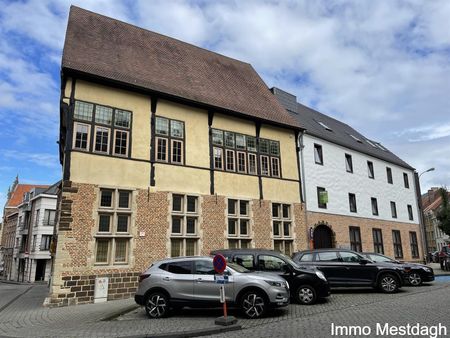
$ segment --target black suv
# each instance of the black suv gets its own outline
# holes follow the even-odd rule
[[[369,252],[367,253],[361,253],[369,259],[374,262],[402,265],[407,273],[407,278],[410,285],[415,286],[420,286],[424,282],[429,282],[434,281],[434,274],[433,269],[425,265],[416,263],[409,263],[401,262],[386,256],[378,253]]]
[[[358,253],[351,250],[343,249],[319,249],[315,250],[309,250],[296,253],[293,256],[293,260],[301,266],[312,266],[321,270],[325,275],[331,287],[360,287],[369,286],[380,289],[386,293],[392,293],[397,292],[407,278],[405,271],[403,266],[381,263],[375,263]]]
[[[273,250],[257,249],[224,249],[212,251],[211,256],[220,253],[226,257],[228,261],[236,263],[252,271],[261,271],[277,273],[288,281],[291,290],[291,294],[299,304],[307,305],[314,304],[320,298],[328,297],[330,294],[330,287],[323,273],[315,268],[301,268],[289,257]]]

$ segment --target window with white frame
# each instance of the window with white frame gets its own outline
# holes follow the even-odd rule
[[[291,256],[293,249],[293,235],[291,209],[291,205],[287,204],[277,203],[272,203],[272,229],[274,246],[274,250],[278,251],[287,255]]]
[[[199,201],[197,196],[177,194],[172,194],[170,231],[171,235],[170,244],[171,245],[170,252],[170,257],[187,256],[198,255],[199,230],[198,219],[199,211]]]
[[[227,202],[227,224],[228,242],[228,246],[230,249],[235,248],[251,248],[250,223],[250,202],[246,200],[228,199]]]
[[[174,164],[184,164],[184,147],[185,137],[184,122],[182,121],[174,120],[163,117],[157,116],[155,120],[156,148],[156,160],[160,162],[166,162]]]
[[[50,250],[52,236],[50,235],[42,235],[41,238],[40,251],[46,251]]]
[[[99,203],[97,221],[97,230],[95,236],[95,263],[98,265],[119,265],[128,264],[129,260],[130,244],[132,236],[131,231],[132,203],[132,192],[127,190],[115,189],[106,189],[101,188],[99,192]]]
[[[115,108],[97,104],[80,101],[76,100],[75,103],[73,118],[74,118],[73,133],[73,149],[80,150],[89,151],[116,156],[129,156],[131,125],[131,112]],[[93,134],[91,137],[91,129]]]
[[[55,225],[56,210],[52,210],[46,209],[44,212],[44,216],[43,225],[46,226],[51,226]]]

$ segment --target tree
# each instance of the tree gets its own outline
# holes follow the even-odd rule
[[[441,187],[439,190],[440,197],[441,195],[442,202],[441,206],[438,212],[436,217],[439,222],[439,228],[446,234],[450,236],[450,209],[449,198],[448,194],[447,189]]]

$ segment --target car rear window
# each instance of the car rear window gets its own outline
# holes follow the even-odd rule
[[[254,265],[254,260],[253,255],[249,254],[239,254],[235,255],[233,260],[235,263],[248,269],[253,269]]]
[[[168,263],[167,266],[167,271],[171,273],[178,274],[192,274],[192,262],[190,261],[179,261],[181,262],[176,262]]]
[[[325,261],[338,262],[339,260],[339,256],[338,258],[337,252],[319,252],[321,253],[317,253],[317,260],[321,261]]]

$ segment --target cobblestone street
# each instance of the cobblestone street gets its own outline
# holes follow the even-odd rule
[[[131,299],[98,304],[83,305],[59,308],[43,308],[42,303],[47,291],[46,285],[24,285],[0,283],[0,336],[13,337],[105,337],[154,336],[171,333],[201,332],[203,330],[221,328],[214,325],[214,319],[221,315],[220,309],[214,310],[193,310],[187,309],[168,318],[157,320],[149,320],[142,308],[137,307]],[[402,325],[419,322],[426,325],[448,324],[450,316],[448,301],[450,293],[450,277],[440,277],[436,282],[417,288],[405,287],[397,295],[384,295],[371,290],[345,291],[337,291],[326,301],[313,306],[290,305],[288,309],[276,311],[262,320],[245,320],[235,311],[230,312],[239,318],[238,325],[242,326],[242,330],[224,333],[215,336],[237,337],[244,335],[254,337],[330,337],[332,322],[338,325],[366,325],[374,327],[376,322]]]

